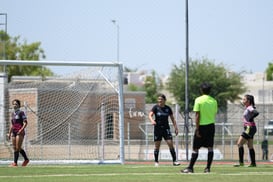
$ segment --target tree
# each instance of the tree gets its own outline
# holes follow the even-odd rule
[[[156,74],[154,70],[152,71],[152,76],[147,76],[145,80],[144,87],[145,92],[146,90],[146,97],[145,99],[146,103],[153,103],[157,102],[157,95],[158,85],[156,81]]]
[[[124,68],[124,72],[136,72],[137,70],[137,68],[131,69],[133,68],[129,68],[125,66]]]
[[[266,70],[266,80],[268,81],[272,81],[273,79],[273,63],[268,63],[268,66]]]
[[[223,64],[217,65],[207,59],[203,58],[202,60],[190,60],[189,63],[188,77],[189,99],[189,110],[193,109],[194,99],[200,95],[199,87],[202,82],[209,82],[213,88],[211,94],[218,101],[219,109],[225,111],[227,107],[227,101],[233,102],[239,98],[238,95],[244,93],[246,89],[241,81],[241,74],[239,73],[231,72],[222,65]],[[179,105],[182,111],[185,110],[185,71],[186,65],[183,61],[180,66],[175,66],[172,70],[169,78],[166,84],[166,88],[172,93]]]
[[[28,44],[26,40],[21,43],[20,40],[20,36],[15,37],[13,38],[11,37],[3,31],[0,31],[0,37],[1,41],[0,50],[1,55],[2,55],[0,59],[15,60],[30,60],[37,61],[46,57],[44,53],[44,50],[40,47],[42,43],[38,42],[35,42]],[[41,76],[43,77],[48,76],[52,76],[53,72],[49,69],[45,67],[41,66],[15,66],[11,65],[7,67],[5,71],[6,71],[8,76],[8,80],[10,81],[12,75],[16,75],[21,76],[26,75],[37,76]],[[3,66],[0,70],[0,71],[4,71],[4,70]]]
[[[128,91],[141,91],[144,89],[142,87],[138,87],[137,85],[130,83],[128,85],[128,89],[127,87]]]
[[[146,103],[153,103],[157,102],[157,94],[163,87],[162,82],[160,78],[156,73],[153,69],[151,75],[149,74],[144,73],[140,75],[145,77],[144,84],[138,85],[136,85],[132,83],[128,83],[127,91],[142,91],[146,92],[146,96],[145,99]],[[131,69],[125,67],[127,72],[128,71],[130,72]]]

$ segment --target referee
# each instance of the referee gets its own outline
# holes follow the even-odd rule
[[[218,109],[217,102],[214,98],[209,95],[210,94],[211,86],[209,83],[202,83],[200,87],[200,90],[202,95],[196,98],[194,104],[193,110],[195,113],[195,118],[196,126],[193,143],[193,150],[190,162],[187,168],[186,168],[180,171],[183,173],[193,173],[194,171],[193,167],[198,157],[199,150],[201,147],[205,147],[208,149],[207,164],[206,169],[205,167],[204,173],[209,173],[213,159],[214,152],[213,151],[214,140],[215,128],[215,119],[217,112]]]

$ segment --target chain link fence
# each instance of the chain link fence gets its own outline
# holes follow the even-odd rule
[[[237,141],[243,130],[243,125],[242,118],[244,107],[239,104],[228,104],[228,108],[226,113],[219,113],[217,116],[214,152],[214,160],[238,160],[238,154]],[[125,134],[125,160],[153,160],[154,143],[153,142],[153,127],[146,116],[144,123],[140,123],[138,128],[130,128],[130,123],[127,124],[127,134]],[[273,138],[273,135],[268,135],[264,128],[268,121],[273,118],[273,105],[256,104],[259,115],[255,120],[257,127],[257,132],[254,138],[254,144],[257,160],[262,160],[262,153],[261,144],[264,139],[267,138],[269,142],[269,159],[272,159],[273,153],[273,148],[270,142]],[[188,154],[188,158],[190,158],[192,146],[193,136],[195,126],[194,113],[190,113],[188,129],[189,132],[187,137],[184,117],[180,114],[176,115],[179,131],[179,136],[173,136],[174,142],[179,160],[187,160],[186,154]],[[169,150],[165,141],[162,141],[160,151],[160,160],[171,160],[171,156]],[[134,130],[139,130],[143,135],[143,139],[139,140],[130,140],[130,132]],[[207,154],[207,148],[201,148],[199,152],[199,160],[206,160]],[[245,145],[245,160],[249,160],[247,145]],[[174,134],[172,124],[171,126],[172,131]],[[174,112],[176,112],[174,107]]]

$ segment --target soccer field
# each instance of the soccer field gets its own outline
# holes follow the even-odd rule
[[[211,182],[248,182],[253,181],[258,182],[269,181],[273,181],[273,164],[260,164],[255,168],[242,167],[236,168],[229,164],[214,164],[212,168],[212,172],[208,174],[203,174],[204,164],[197,164],[195,168],[195,173],[191,174],[184,174],[180,173],[180,169],[186,167],[186,164],[176,167],[169,165],[171,164],[160,165],[158,168],[151,164],[143,164],[107,165],[34,165],[30,165],[27,167],[22,167],[12,168],[2,165],[0,167],[0,181],[3,182],[9,181],[32,182],[49,182],[80,182],[89,181],[112,182],[120,182],[124,181],[129,182],[143,181],[147,182],[151,181],[162,182],[170,181]]]

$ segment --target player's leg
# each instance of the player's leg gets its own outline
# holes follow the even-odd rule
[[[180,164],[177,160],[176,153],[173,142],[172,134],[170,130],[171,129],[166,129],[164,132],[163,137],[167,144],[170,151],[172,158],[174,167],[175,166],[179,166]]]
[[[20,147],[19,151],[22,156],[23,156],[24,160],[22,164],[22,166],[26,166],[29,162],[29,160],[26,154],[26,153],[22,148],[22,146],[21,148],[24,138],[23,134],[22,136],[21,134],[19,137],[20,143],[19,141],[20,145],[19,143]]]
[[[174,167],[175,166],[179,166],[180,164],[177,160],[176,156],[176,152],[173,144],[173,140],[171,139],[167,139],[166,142],[168,146],[172,157]]]
[[[246,142],[247,140],[242,136],[240,136],[237,142],[239,157],[239,164],[235,164],[234,167],[237,167],[244,166],[244,146],[243,146]]]
[[[22,141],[20,139],[19,135],[15,135],[17,136],[13,136],[12,139],[13,146],[14,152],[14,162],[9,166],[17,166],[19,155],[19,149],[21,146]]]
[[[253,139],[249,139],[248,141],[249,155],[250,153],[251,165],[250,163],[249,167],[256,167],[255,152],[253,145]]]
[[[12,143],[13,147],[14,157],[13,158],[14,162],[10,164],[10,167],[17,167],[18,155],[17,157],[16,148],[16,137],[14,136],[12,136]]]
[[[209,173],[211,168],[211,166],[213,159],[214,153],[213,149],[214,143],[215,125],[213,124],[211,125],[204,126],[206,127],[205,139],[206,138],[204,142],[204,147],[205,145],[208,149],[207,160],[207,165],[204,171],[205,173]]]
[[[160,128],[154,128],[154,142],[155,146],[154,151],[154,155],[155,167],[158,167],[159,165],[159,158],[158,160],[159,156],[159,152],[162,139],[163,135],[163,130]]]
[[[194,171],[194,165],[198,157],[199,151],[200,145],[201,147],[202,142],[201,138],[200,138],[195,135],[194,134],[193,145],[193,150],[192,152],[190,161],[188,167],[180,171],[183,173],[193,173]]]
[[[157,141],[154,141],[155,145],[154,152],[154,157],[155,165],[156,167],[160,164],[158,164],[159,160],[158,161],[160,147],[161,143],[161,140]]]
[[[207,161],[207,165],[204,171],[205,173],[209,173],[210,171],[211,166],[213,159],[214,154],[213,147],[208,147]]]

